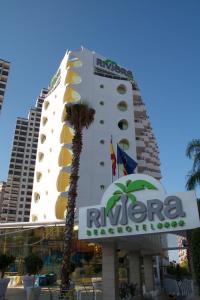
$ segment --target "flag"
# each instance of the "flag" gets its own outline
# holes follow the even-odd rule
[[[135,169],[137,166],[137,162],[134,160],[126,153],[117,145],[117,163],[119,164],[123,164],[124,170],[124,175],[133,174]]]
[[[116,174],[116,156],[114,150],[114,148],[112,143],[112,139],[111,137],[110,146],[110,156],[112,163],[112,175],[115,176]]]

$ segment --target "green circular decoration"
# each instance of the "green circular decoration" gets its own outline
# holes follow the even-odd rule
[[[162,223],[158,223],[157,226],[158,229],[162,229],[163,228],[163,224]]]
[[[172,227],[175,228],[176,228],[178,224],[177,223],[176,221],[172,221],[171,224]]]
[[[164,225],[165,228],[169,228],[170,227],[170,223],[169,222],[165,222]]]

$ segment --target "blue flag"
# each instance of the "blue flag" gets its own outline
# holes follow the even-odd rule
[[[132,174],[133,174],[135,169],[137,166],[137,162],[134,160],[126,153],[117,145],[117,163],[119,164],[123,164],[124,168],[124,173],[125,175]]]

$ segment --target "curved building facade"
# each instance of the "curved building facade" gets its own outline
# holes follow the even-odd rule
[[[77,207],[98,204],[103,194],[112,181],[122,175],[120,167],[114,179],[111,173],[110,144],[111,136],[115,152],[117,144],[138,162],[137,172],[151,175],[157,179],[161,178],[159,165],[158,148],[145,107],[138,88],[131,71],[96,53],[83,48],[79,51],[68,51],[62,61],[58,70],[51,80],[48,94],[44,102],[42,112],[37,154],[32,199],[30,221],[50,221],[63,219],[67,202],[67,194],[69,186],[70,168],[72,157],[71,145],[73,137],[73,130],[65,120],[65,104],[83,101],[89,102],[96,112],[94,122],[89,129],[83,133],[83,150],[81,154],[79,188],[77,203]]]

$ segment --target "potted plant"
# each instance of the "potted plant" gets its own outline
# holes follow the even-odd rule
[[[0,254],[0,271],[1,275],[0,284],[0,297],[3,297],[4,300],[6,292],[10,279],[8,278],[4,278],[5,273],[9,266],[11,264],[15,261],[15,257],[11,255],[4,254]]]
[[[31,254],[26,257],[25,256],[24,262],[25,260],[25,265],[27,273],[30,275],[34,275],[38,274],[41,270],[43,266],[43,262],[42,260],[37,254],[31,253]]]
[[[135,299],[133,297],[135,296],[136,288],[137,284],[129,283],[131,284],[125,283],[127,282],[122,282],[120,286],[119,292],[120,296],[120,299],[127,300]]]
[[[27,299],[29,299],[29,295],[32,294],[34,300],[39,299],[41,291],[41,289],[38,283],[36,286],[35,281],[36,278],[35,275],[39,273],[43,266],[43,262],[41,258],[37,255],[33,253],[32,253],[26,257],[24,259],[26,271],[27,271],[27,275],[23,276],[23,281],[25,292],[26,290]]]

